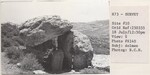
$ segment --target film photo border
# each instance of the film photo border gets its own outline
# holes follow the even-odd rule
[[[0,0],[1,3],[6,2],[31,2],[35,0]]]

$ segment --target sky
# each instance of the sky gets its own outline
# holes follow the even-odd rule
[[[51,15],[59,15],[62,19],[66,19],[72,22],[86,22],[98,20],[104,20],[109,19],[109,7],[108,0],[68,0],[62,1],[62,0],[59,2],[58,0],[55,2],[56,1],[50,2],[5,2],[1,3],[0,8],[1,6],[0,12],[1,22],[8,22],[21,23],[31,18],[38,17],[36,16]]]

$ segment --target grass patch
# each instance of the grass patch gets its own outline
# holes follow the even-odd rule
[[[34,54],[30,53],[28,54],[26,54],[26,55],[22,61],[20,62],[21,66],[20,68],[25,71],[29,71],[40,70],[44,70],[43,66],[38,62],[38,58],[37,60],[36,57]]]

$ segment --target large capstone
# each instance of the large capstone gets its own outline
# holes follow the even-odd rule
[[[67,31],[71,31],[69,30],[73,27],[72,26],[67,20],[63,20],[58,16],[41,16],[43,17],[39,17],[31,19],[23,23],[21,27],[20,25],[20,36],[25,42],[27,47],[28,46],[35,46],[43,43],[51,39],[59,36],[67,32]]]
[[[88,68],[86,67],[91,66],[91,61],[93,57],[93,49],[90,41],[88,37],[80,32],[79,32],[75,30],[71,30],[72,26],[69,22],[65,20],[66,21],[62,20],[59,16],[46,16],[42,17],[34,18],[32,19],[27,21],[19,28],[20,30],[20,36],[24,41],[28,50],[25,51],[30,52],[36,55],[39,60],[39,62],[43,64],[44,68],[48,71],[52,73],[57,73],[70,71],[73,69],[77,71],[78,71],[81,69]]]

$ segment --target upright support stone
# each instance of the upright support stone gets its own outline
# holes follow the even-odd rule
[[[74,51],[74,59],[73,57],[74,61],[73,63],[74,69],[74,70],[78,71],[82,69],[87,68],[89,66],[91,66],[91,61],[93,57],[93,49],[89,38],[88,37],[88,36],[84,35],[86,34],[83,34],[80,32],[74,30],[72,31],[74,34],[74,42],[73,46],[74,50],[73,53]]]
[[[55,50],[53,53],[51,66],[52,70],[52,73],[61,73],[62,72],[62,68],[63,64],[64,54],[62,50]]]
[[[71,52],[73,51],[73,32],[69,31],[64,34],[58,37],[58,48],[63,50],[64,54],[63,68],[63,70],[67,71],[71,71],[72,60],[72,56]]]

